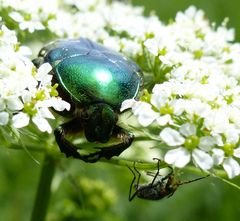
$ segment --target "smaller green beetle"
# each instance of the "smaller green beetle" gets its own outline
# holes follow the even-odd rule
[[[134,62],[120,54],[90,40],[85,38],[73,40],[58,40],[49,44],[40,50],[38,58],[34,59],[33,62],[38,68],[42,63],[49,62],[52,66],[53,84],[58,83],[58,91],[60,96],[71,104],[70,112],[58,113],[64,116],[71,117],[70,121],[61,125],[54,131],[55,137],[61,151],[68,157],[73,157],[88,162],[95,162],[102,158],[109,159],[114,156],[118,156],[126,149],[130,146],[134,138],[133,134],[118,126],[117,123],[121,105],[124,100],[128,99],[135,98],[143,84],[143,79],[141,70]],[[113,137],[120,139],[120,143],[104,147],[97,147],[95,152],[83,155],[79,153],[78,148],[71,142],[64,137],[69,134],[75,134],[83,130],[86,138],[90,142],[95,142],[106,143]]]

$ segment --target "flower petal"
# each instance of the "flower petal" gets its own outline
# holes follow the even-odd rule
[[[60,98],[55,97],[51,99],[50,99],[52,103],[52,106],[55,110],[60,111],[66,110],[69,111],[70,109],[70,105],[69,103],[65,101]]]
[[[152,106],[148,103],[144,102],[135,102],[133,106],[132,105],[132,110],[134,114],[134,115],[138,116],[138,120],[141,125],[145,127],[149,126],[153,121],[159,117],[159,113],[156,112],[152,110]]]
[[[234,155],[235,157],[240,158],[240,147],[239,147],[235,149],[234,150]]]
[[[183,147],[179,147],[179,148],[171,150],[167,152],[164,158],[164,161],[169,164],[171,164],[177,167],[181,168],[188,164],[190,160],[190,153],[184,148]]]
[[[172,123],[171,116],[168,114],[161,116],[156,119],[159,125],[162,126],[166,125],[168,123]]]
[[[198,146],[199,148],[205,151],[207,151],[211,150],[212,146],[213,148],[216,143],[216,141],[213,137],[209,136],[205,136],[200,138],[200,142]]]
[[[197,134],[196,133],[196,126],[194,124],[186,123],[184,124],[180,127],[180,133],[187,137],[193,135]]]
[[[208,169],[212,168],[213,164],[213,160],[211,156],[205,152],[199,149],[194,149],[192,153],[192,156],[194,161],[201,169],[206,170],[210,170]]]
[[[160,115],[152,110],[144,112],[143,112],[138,116],[138,120],[140,124],[144,127],[146,127],[150,125],[150,124]]]
[[[240,167],[237,161],[235,160],[231,157],[227,158],[225,161],[224,159],[223,166],[224,170],[227,172],[228,176],[230,179],[235,177],[236,176],[240,174]]]
[[[124,112],[123,111],[133,107],[134,105],[137,101],[133,99],[126,99],[128,100],[124,100],[122,103],[120,110],[120,112]]]
[[[6,125],[8,122],[9,118],[9,114],[6,112],[0,112],[0,125]]]
[[[14,111],[15,110],[21,110],[23,107],[23,105],[20,99],[16,97],[10,97],[12,98],[8,98],[7,101],[7,106],[9,109]]]
[[[40,131],[45,132],[51,133],[52,131],[52,129],[47,120],[39,116],[34,116],[32,119],[32,120],[37,127],[38,127]]]
[[[161,138],[167,145],[172,146],[178,146],[183,144],[185,140],[180,134],[179,132],[169,127],[168,127],[166,128],[165,128],[161,131],[160,136]]]
[[[0,111],[4,110],[6,107],[5,103],[3,99],[0,99]]]
[[[9,12],[9,16],[14,20],[18,22],[22,22],[24,19],[22,15],[18,12],[14,12],[14,11],[10,13]]]
[[[45,63],[41,65],[38,69],[36,76],[35,76],[38,81],[48,81],[44,79],[48,78],[46,77],[52,76],[47,74],[52,70],[52,66],[48,63]],[[52,78],[48,79],[51,80],[51,79]]]
[[[55,119],[55,117],[54,116],[48,108],[41,108],[38,110],[38,114],[43,118]]]
[[[13,123],[13,126],[16,128],[21,128],[27,126],[29,123],[29,116],[26,114],[21,112],[18,114],[14,115],[12,119]]]
[[[215,148],[213,149],[212,150],[213,154],[212,155],[213,160],[215,165],[218,165],[222,163],[224,159],[224,151],[220,149]]]

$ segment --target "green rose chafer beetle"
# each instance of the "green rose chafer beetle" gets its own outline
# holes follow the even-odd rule
[[[57,83],[59,85],[57,89],[60,97],[67,101],[71,104],[70,112],[58,113],[67,117],[71,117],[70,121],[61,125],[54,131],[55,137],[61,151],[68,157],[73,157],[88,162],[96,162],[102,157],[108,159],[114,156],[118,156],[126,149],[130,146],[134,138],[133,134],[129,132],[117,125],[119,111],[123,101],[127,99],[135,98],[143,84],[142,72],[136,64],[122,55],[90,40],[85,38],[81,38],[76,40],[58,40],[49,44],[40,50],[38,58],[33,60],[34,64],[38,67],[43,63],[48,62],[52,65],[53,84]],[[119,143],[104,147],[97,147],[95,152],[87,154],[80,154],[76,145],[66,139],[65,135],[78,133],[83,130],[86,138],[90,142],[94,142],[107,143],[112,136],[121,140]]]

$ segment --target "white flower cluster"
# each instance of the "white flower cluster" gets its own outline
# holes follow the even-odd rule
[[[134,7],[130,5],[116,1],[100,0],[84,0],[80,1],[68,0],[40,0],[36,2],[31,0],[16,0],[13,5],[11,0],[0,0],[0,10],[6,10],[7,14],[12,21],[16,23],[21,31],[27,31],[32,32],[40,30],[47,30],[60,38],[70,38],[87,37],[92,40],[100,42],[109,47],[115,50],[124,52],[134,57],[137,54],[142,51],[142,43],[146,38],[149,33],[161,32],[162,26],[157,16],[143,17],[143,7]]]
[[[40,131],[44,131],[51,132],[51,127],[45,118],[54,118],[54,117],[48,108],[52,107],[59,111],[70,108],[70,105],[66,102],[56,97],[57,95],[56,89],[57,85],[51,86],[51,81],[52,77],[49,73],[51,69],[51,65],[47,63],[43,64],[37,71],[31,60],[25,55],[31,53],[30,49],[23,46],[19,46],[15,32],[8,29],[5,25],[1,25],[0,30],[0,125],[10,125],[16,128],[21,128],[28,125],[31,119],[36,126],[38,127]]]
[[[57,12],[57,8],[58,2],[57,0],[46,1],[48,0],[33,1],[29,0],[14,0],[14,4],[12,0],[0,0],[0,5],[2,9],[6,9],[9,10],[8,15],[11,19],[19,24],[20,31],[21,30],[27,30],[31,33],[32,33],[36,30],[44,30],[46,27],[49,20],[54,19],[54,17]]]
[[[7,10],[8,16],[18,25],[20,30],[32,32],[36,30],[47,30],[61,38],[65,37],[69,38],[86,37],[99,42],[113,49],[124,53],[138,61],[143,70],[146,77],[146,85],[155,85],[149,95],[146,91],[141,101],[128,100],[123,103],[122,110],[131,108],[142,127],[155,127],[159,132],[159,140],[165,147],[164,160],[168,163],[181,168],[191,163],[204,170],[210,170],[223,167],[230,179],[240,174],[239,160],[240,156],[240,87],[239,83],[240,77],[240,45],[232,42],[234,38],[234,30],[226,28],[225,22],[219,27],[209,24],[201,10],[191,7],[184,12],[178,12],[175,20],[166,25],[160,22],[156,16],[143,17],[143,8],[114,1],[110,3],[106,0],[83,0],[79,1],[69,0],[40,0],[36,2],[31,0],[17,0],[13,5],[11,0],[0,0],[3,10]],[[6,117],[1,117],[2,124],[7,123],[10,112],[15,125],[17,116],[11,112],[22,109],[25,102],[25,94],[15,90],[14,95],[20,99],[16,99],[13,110],[9,104],[0,105],[1,114]],[[29,83],[32,78],[37,81],[29,71],[30,78],[20,82]],[[29,61],[22,64],[29,69],[33,69]],[[31,94],[29,101],[35,96],[37,92]],[[14,52],[15,56],[20,54],[19,50]],[[12,72],[16,73],[16,69],[10,68]],[[50,95],[45,91],[45,97]],[[43,85],[44,89],[49,88]],[[5,64],[5,60],[0,62]]]
[[[165,26],[160,33],[154,33],[154,37],[146,40],[144,44],[153,61],[158,60],[158,72],[154,75],[159,78],[159,83],[154,86],[151,94],[146,93],[144,97],[143,101],[128,100],[123,103],[122,110],[132,108],[133,113],[137,116],[140,124],[145,127],[155,125],[159,130],[159,138],[166,146],[164,161],[177,167],[182,168],[191,162],[198,167],[204,170],[209,170],[222,166],[227,173],[230,179],[240,174],[240,167],[239,163],[240,153],[240,87],[239,83],[240,75],[240,45],[237,43],[231,43],[234,39],[234,34],[232,29],[228,30],[223,23],[222,27],[215,28],[205,19],[204,14],[201,10],[197,11],[194,7],[190,7],[185,13],[179,12],[176,17],[175,21],[170,24]],[[169,72],[163,72],[168,68]]]

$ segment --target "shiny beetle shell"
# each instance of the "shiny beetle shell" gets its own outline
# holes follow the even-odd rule
[[[44,62],[48,62],[52,65],[54,76],[59,85],[64,92],[69,95],[74,102],[77,102],[78,106],[83,106],[94,103],[107,103],[115,109],[119,109],[124,100],[136,97],[142,84],[142,75],[139,67],[133,62],[122,55],[96,43],[84,38],[81,38],[77,40],[59,40],[49,44],[40,51],[39,56]]]

